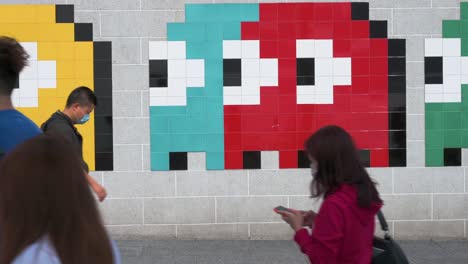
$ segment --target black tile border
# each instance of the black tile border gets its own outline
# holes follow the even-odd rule
[[[57,4],[55,7],[56,23],[74,23],[74,5],[67,5]]]
[[[261,151],[243,151],[243,169],[261,169]]]

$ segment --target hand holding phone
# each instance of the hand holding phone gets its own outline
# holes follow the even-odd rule
[[[294,212],[290,209],[283,206],[278,206],[274,208],[274,211],[279,214],[282,212],[292,212],[290,213]]]

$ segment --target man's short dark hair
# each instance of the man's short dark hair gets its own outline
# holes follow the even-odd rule
[[[66,104],[66,108],[70,108],[73,104],[77,103],[81,106],[88,106],[90,105],[97,106],[97,98],[93,91],[89,88],[85,86],[80,86],[72,91],[67,100]]]
[[[10,96],[12,93],[16,83],[19,78],[19,74],[27,64],[29,56],[23,47],[13,38],[4,36],[0,36],[0,96]]]

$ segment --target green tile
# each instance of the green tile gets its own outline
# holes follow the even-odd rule
[[[427,149],[426,152],[426,166],[431,167],[440,166],[444,166],[444,160],[443,153],[443,149]]]
[[[461,41],[461,55],[464,56],[468,56],[468,38],[462,38]],[[463,36],[465,36],[464,34]]]
[[[445,131],[444,142],[444,147],[449,148],[460,148],[462,144],[462,131],[460,130],[447,130]]]
[[[425,117],[425,123],[426,129],[432,130],[433,129],[443,129],[444,127],[444,125],[443,112],[427,111]]]
[[[448,112],[461,112],[463,109],[463,105],[460,103],[443,103],[443,111]]]
[[[444,134],[443,130],[427,130],[426,128],[426,140],[425,142],[427,150],[429,148],[443,148],[444,146]]]
[[[426,113],[428,111],[443,111],[443,104],[441,103],[426,103],[425,105],[425,109]]]
[[[466,111],[460,113],[463,113],[461,114],[462,126],[461,124],[462,129],[468,129],[468,112],[464,112]]]
[[[165,171],[169,170],[169,154],[166,152],[152,152],[151,155],[151,170],[154,171]]]
[[[444,20],[443,23],[443,37],[446,38],[461,38],[461,34],[460,21],[458,20]]]
[[[461,129],[462,121],[461,116],[461,112],[444,112],[444,116],[443,118],[444,124],[444,128],[447,129]]]
[[[460,5],[460,19],[463,20],[468,20],[468,2],[461,2]]]
[[[462,135],[462,143],[461,147],[464,148],[468,148],[468,129],[465,129],[461,131]]]
[[[207,152],[206,155],[207,159],[207,163],[206,165],[208,170],[223,170],[224,168],[224,152]]]

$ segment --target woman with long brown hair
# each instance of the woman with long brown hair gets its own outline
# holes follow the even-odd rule
[[[315,133],[305,142],[305,149],[310,159],[313,179],[310,188],[312,197],[323,198],[323,202],[317,215],[312,210],[307,213],[293,209],[277,211],[296,233],[294,239],[313,264],[333,264],[337,263],[344,264],[371,264],[372,246],[375,224],[375,215],[382,206],[382,202],[374,183],[360,161],[357,150],[350,135],[340,127],[334,126],[326,126]],[[303,226],[311,224],[312,230],[311,235]]]
[[[5,157],[0,164],[0,263],[7,264],[23,264],[27,263],[44,264],[111,264],[120,263],[120,257],[114,242],[109,237],[104,227],[94,198],[83,175],[79,159],[66,141],[44,135],[40,135],[24,143]]]

